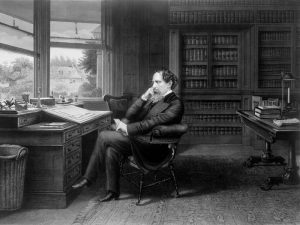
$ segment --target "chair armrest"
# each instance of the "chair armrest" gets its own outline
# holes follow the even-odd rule
[[[180,137],[185,133],[187,132],[188,126],[185,124],[173,124],[171,125],[161,125],[157,126],[152,129],[152,136],[155,137]]]

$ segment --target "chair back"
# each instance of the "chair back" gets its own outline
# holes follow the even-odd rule
[[[105,95],[104,97],[104,101],[108,103],[109,109],[113,114],[112,113],[112,118],[116,118],[121,119],[125,117],[126,112],[130,105],[132,100],[132,96],[129,95],[119,96]]]

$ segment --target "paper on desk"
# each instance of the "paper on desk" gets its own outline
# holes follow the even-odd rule
[[[273,122],[274,124],[280,127],[282,126],[289,125],[295,125],[300,123],[299,119],[295,118],[289,118],[291,119],[286,119],[278,120],[274,119]]]

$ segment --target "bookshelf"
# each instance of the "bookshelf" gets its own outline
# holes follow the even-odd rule
[[[189,135],[188,142],[213,143],[236,143],[253,144],[253,137],[248,137],[251,132],[243,126],[236,114],[237,109],[251,110],[252,96],[260,96],[264,98],[281,98],[281,72],[291,72],[294,76],[299,77],[300,34],[299,23],[299,13],[291,2],[284,5],[279,1],[268,1],[256,0],[252,1],[210,0],[201,1],[195,0],[176,0],[169,1],[168,16],[170,30],[169,35],[169,68],[179,76],[180,83],[178,92],[185,104],[184,120],[189,126]],[[291,91],[293,100],[298,99],[300,82],[295,81]]]
[[[239,46],[239,34],[234,32],[220,33],[215,32],[211,33],[192,33],[183,33],[183,42],[182,55],[183,59],[182,66],[182,77],[183,83],[182,85],[183,91],[192,89],[195,91],[203,89],[220,88],[228,88],[233,89],[238,88],[239,66],[239,57],[240,53]]]
[[[184,32],[181,36],[181,50],[182,54],[181,71],[181,91],[185,106],[185,114],[183,119],[189,126],[189,139],[197,140],[208,143],[218,141],[222,143],[239,141],[242,133],[242,127],[240,121],[235,111],[241,108],[241,97],[233,95],[214,95],[216,91],[222,92],[227,89],[228,93],[239,90],[240,66],[240,37],[239,32],[215,32],[209,31],[207,32]]]
[[[259,27],[258,32],[258,82],[257,87],[260,89],[271,89],[275,90],[281,88],[281,72],[292,72],[292,47],[292,31],[289,26],[281,27],[275,27],[265,26],[263,27]]]

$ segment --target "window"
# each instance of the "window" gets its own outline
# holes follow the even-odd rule
[[[33,23],[33,0],[16,1],[12,0],[13,1],[0,1],[0,6],[1,10],[0,17],[0,88],[0,99],[12,99],[10,98],[21,99],[22,94],[27,93],[31,96],[33,96],[34,82],[34,46]]]
[[[84,49],[60,48],[51,48],[50,63],[50,90],[53,96],[56,98],[63,96],[69,99],[73,99],[77,96],[85,98],[90,97],[100,97],[101,95],[100,89],[96,87],[96,50]]]
[[[102,20],[102,1],[94,0],[87,1],[81,0],[73,1],[67,0],[65,1],[51,1],[51,12],[50,35],[51,46],[50,53],[50,93],[56,98],[60,96],[73,99],[76,95],[80,98],[93,98],[102,96],[102,81],[101,74],[104,57],[103,51],[109,51],[102,34],[103,27]]]

